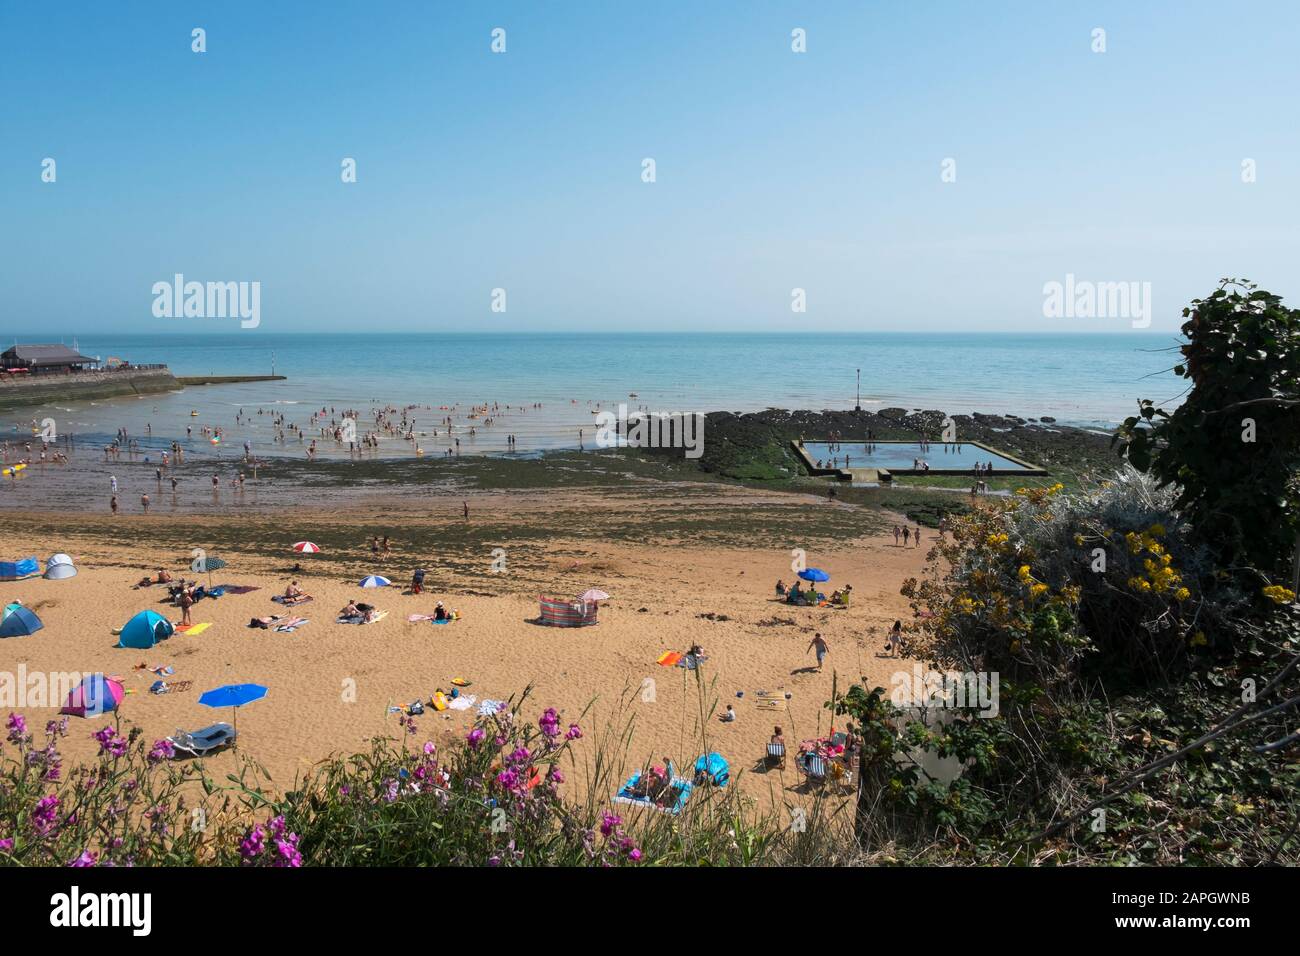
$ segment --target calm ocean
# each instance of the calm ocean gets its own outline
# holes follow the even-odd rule
[[[507,414],[469,450],[499,451],[508,432],[518,435],[520,451],[576,445],[578,427],[590,429],[594,406],[644,406],[653,411],[744,411],[766,408],[853,408],[856,370],[861,368],[861,402],[868,409],[892,406],[1056,417],[1060,422],[1105,427],[1133,412],[1137,398],[1176,399],[1184,384],[1167,371],[1178,359],[1172,336],[1138,333],[1070,335],[865,333],[861,334],[401,334],[280,335],[251,332],[207,336],[80,336],[76,342],[82,353],[143,363],[167,363],[177,375],[269,374],[273,369],[287,381],[191,388],[181,393],[3,412],[4,435],[48,413],[65,429],[92,440],[122,427],[139,436],[149,422],[155,438],[183,436],[185,424],[222,425],[233,439],[261,445],[264,435],[232,427],[236,409],[276,408],[303,426],[312,409],[460,405],[459,425],[469,405],[489,402],[542,408]],[[415,411],[417,428],[433,427],[445,411]]]

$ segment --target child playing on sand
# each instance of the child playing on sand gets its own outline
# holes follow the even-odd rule
[[[725,713],[719,718],[721,722],[736,722],[737,716],[732,706],[728,703]]]

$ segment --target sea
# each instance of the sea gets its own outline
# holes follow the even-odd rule
[[[166,363],[176,375],[284,375],[283,381],[190,387],[179,392],[0,411],[0,437],[11,441],[31,434],[32,423],[52,419],[59,435],[74,434],[79,445],[107,443],[123,428],[147,448],[188,439],[197,455],[232,456],[248,441],[256,455],[306,454],[298,440],[277,442],[271,416],[308,428],[313,411],[320,416],[309,437],[346,410],[359,411],[361,432],[377,407],[404,409],[423,437],[417,443],[382,435],[378,453],[405,457],[419,443],[424,454],[523,454],[593,445],[598,411],[693,412],[897,407],[1054,418],[1061,423],[1107,430],[1135,410],[1140,397],[1176,406],[1186,384],[1170,371],[1179,359],[1175,337],[1135,331],[1111,334],[855,333],[830,334],[504,333],[278,334],[249,330],[221,335],[80,335],[74,342],[82,354],[143,364]],[[204,428],[224,430],[224,448],[196,441]],[[492,406],[490,427],[483,412],[471,418],[473,407]],[[320,453],[334,454],[333,442],[321,442]],[[445,417],[456,427],[447,435]]]

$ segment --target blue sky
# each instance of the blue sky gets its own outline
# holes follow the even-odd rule
[[[1045,281],[1150,281],[1154,331],[1174,331],[1181,306],[1229,274],[1300,300],[1300,124],[1298,120],[1300,5],[1292,2],[933,2],[485,3],[166,2],[31,4],[0,0],[0,331],[12,334],[236,331],[232,319],[155,319],[151,286],[179,272],[196,281],[260,281],[262,331],[375,330],[1125,331],[1126,318],[1044,318]],[[341,183],[342,158],[357,159],[358,183]],[[807,289],[807,313],[791,313],[791,289]],[[506,288],[508,311],[491,312],[491,289]],[[207,30],[207,53],[191,52],[192,28]],[[806,29],[808,53],[791,52],[792,29]],[[490,52],[494,27],[506,29],[507,53]],[[656,160],[657,182],[641,182],[642,158]],[[43,158],[56,159],[57,182],[41,182]],[[956,159],[957,182],[941,182],[941,162]],[[1244,158],[1256,160],[1257,182],[1240,181]],[[1106,29],[1106,53],[1091,51],[1095,27]]]

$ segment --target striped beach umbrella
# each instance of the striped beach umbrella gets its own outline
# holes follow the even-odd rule
[[[309,541],[300,541],[292,544],[292,549],[297,552],[304,553],[319,553],[322,549],[317,545]]]
[[[391,585],[391,581],[384,577],[376,575],[368,575],[360,581],[360,587],[365,588],[387,587]]]

